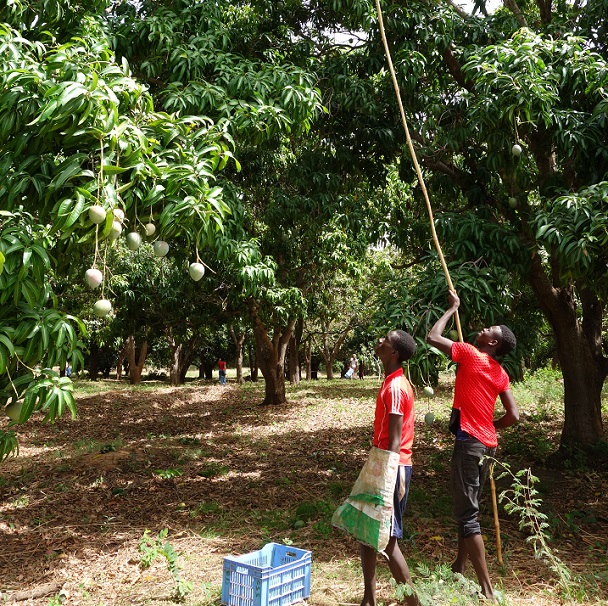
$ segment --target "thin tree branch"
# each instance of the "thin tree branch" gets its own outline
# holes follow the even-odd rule
[[[523,14],[516,1],[517,0],[503,0],[505,7],[509,8],[515,17],[520,27],[528,27],[528,25],[524,15]]]
[[[449,72],[458,84],[470,92],[474,92],[474,82],[466,77],[459,62],[454,55],[453,50],[456,48],[452,42],[442,53],[443,58],[445,62]]]
[[[446,4],[448,4],[458,15],[464,19],[466,19],[470,17],[470,15],[462,8],[456,4],[451,0],[444,0]]]

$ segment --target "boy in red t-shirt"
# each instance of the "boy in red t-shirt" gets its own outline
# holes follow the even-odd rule
[[[222,385],[226,385],[226,361],[223,360],[223,358],[220,358],[218,362],[219,372],[219,383]]]
[[[391,331],[377,342],[376,353],[383,365],[385,378],[376,399],[373,445],[378,448],[399,453],[400,459],[393,501],[393,515],[390,540],[383,553],[387,558],[390,571],[398,584],[411,584],[411,578],[407,564],[397,542],[403,535],[402,519],[406,504],[412,471],[412,448],[414,432],[414,396],[412,387],[409,381],[404,375],[402,363],[410,358],[416,350],[416,343],[412,336],[401,330]],[[361,606],[376,606],[376,551],[371,547],[361,543],[360,551],[364,581],[364,593]],[[420,602],[415,594],[404,597],[408,606],[419,606]]]
[[[484,596],[489,599],[495,599],[485,559],[485,549],[478,519],[480,494],[487,475],[490,457],[494,456],[497,444],[496,429],[509,427],[518,421],[519,413],[510,388],[508,375],[495,358],[507,354],[514,349],[516,342],[514,335],[505,325],[484,328],[476,337],[477,348],[467,343],[456,342],[442,336],[448,322],[458,309],[460,301],[455,292],[450,291],[448,309],[432,328],[426,341],[441,351],[458,364],[454,392],[454,401],[449,429],[456,435],[451,470],[451,486],[454,514],[459,526],[458,555],[452,566],[453,571],[463,574],[466,562],[470,557]],[[493,416],[497,396],[505,408],[505,414],[496,420]]]

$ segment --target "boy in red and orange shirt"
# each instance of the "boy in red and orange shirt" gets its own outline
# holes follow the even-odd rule
[[[518,421],[519,413],[511,391],[507,373],[495,358],[509,353],[516,345],[515,337],[508,327],[503,325],[484,328],[476,337],[477,348],[467,343],[456,342],[442,336],[448,322],[458,309],[460,301],[455,292],[450,291],[448,309],[432,328],[426,340],[458,364],[450,429],[456,435],[451,470],[451,487],[454,513],[459,529],[457,558],[452,565],[452,571],[463,574],[466,562],[470,557],[484,596],[489,599],[495,599],[485,559],[485,550],[478,519],[480,494],[487,476],[490,457],[494,456],[497,444],[496,429],[509,427]],[[497,396],[501,401],[506,413],[497,419],[493,418]]]
[[[383,365],[385,378],[376,399],[373,445],[380,449],[398,453],[400,457],[393,501],[393,513],[390,539],[383,553],[388,561],[389,568],[395,580],[400,584],[412,584],[409,568],[397,542],[403,535],[403,524],[402,519],[406,504],[412,472],[412,447],[414,435],[414,394],[410,382],[404,375],[402,363],[410,358],[416,350],[416,343],[412,336],[402,330],[393,330],[377,342],[376,353]],[[360,551],[364,582],[364,593],[361,606],[376,606],[376,551],[368,545],[360,544]],[[408,606],[419,606],[420,602],[414,592],[404,597]]]

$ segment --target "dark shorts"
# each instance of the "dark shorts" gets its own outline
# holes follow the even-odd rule
[[[412,473],[412,466],[399,465],[394,495],[393,508],[393,517],[391,527],[391,536],[399,539],[403,538],[403,523],[402,519],[404,514],[407,502]]]
[[[497,448],[489,448],[475,438],[455,439],[451,470],[451,488],[453,503],[453,512],[458,525],[460,537],[467,537],[481,533],[480,525],[478,521],[479,505],[479,500],[488,472],[490,461],[487,457],[493,457]]]

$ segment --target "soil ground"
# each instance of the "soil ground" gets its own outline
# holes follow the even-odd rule
[[[288,405],[261,408],[263,384],[221,385],[196,381],[175,389],[158,384],[137,389],[112,380],[99,385],[100,394],[78,396],[78,419],[63,418],[52,426],[34,419],[18,430],[21,454],[0,465],[0,600],[32,606],[53,605],[113,606],[174,603],[178,579],[193,584],[183,602],[188,605],[219,606],[224,556],[256,551],[271,540],[312,551],[312,587],[309,605],[322,606],[359,604],[362,584],[356,543],[330,524],[331,512],[347,495],[369,451],[377,381],[311,381],[289,388]],[[574,576],[570,591],[583,604],[608,604],[608,471],[602,466],[552,468],[538,463],[537,454],[542,443],[556,444],[561,419],[526,420],[525,414],[519,427],[504,437],[508,449],[500,455],[516,470],[529,466],[540,479],[538,488],[551,539],[549,546]],[[417,404],[415,471],[405,522],[406,536],[401,545],[416,578],[419,562],[430,566],[450,563],[455,551],[455,535],[451,517],[448,483],[451,442],[447,427],[450,394],[446,386],[431,403],[421,397]],[[544,560],[537,559],[517,519],[500,508],[503,566],[498,566],[489,489],[482,514],[491,576],[510,604],[542,606],[561,605],[564,591]],[[141,547],[145,533],[154,540],[165,529],[179,566],[173,577],[164,557],[156,558],[149,567],[143,567]],[[379,603],[389,605],[396,602],[386,566],[379,565]],[[422,420],[432,404],[437,420],[429,427]],[[499,479],[499,492],[509,485]]]

